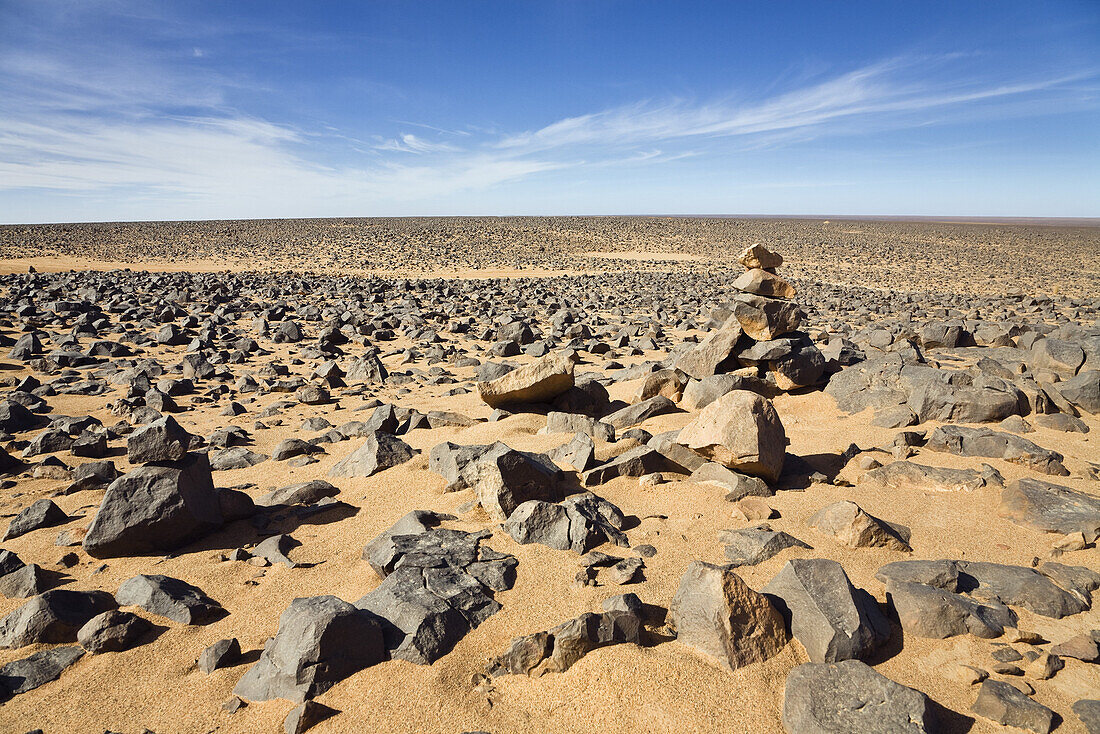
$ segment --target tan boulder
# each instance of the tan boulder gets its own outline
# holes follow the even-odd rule
[[[757,341],[770,341],[796,330],[801,323],[802,313],[797,304],[791,301],[773,298],[743,292],[735,295],[733,299],[733,313],[737,321],[748,336]]]
[[[744,249],[739,255],[738,260],[740,264],[747,268],[752,269],[756,268],[773,270],[781,266],[783,262],[783,257],[776,253],[771,252],[767,248],[760,244],[754,244]]]
[[[866,547],[883,547],[910,553],[913,549],[908,545],[907,529],[892,525],[867,513],[855,503],[850,501],[841,501],[824,507],[807,520],[807,525],[833,537],[840,544],[855,548]]]
[[[782,469],[787,441],[784,428],[771,402],[759,394],[744,390],[734,390],[722,396],[703,409],[696,418],[681,430],[677,441],[710,460],[747,474],[761,477],[770,482],[777,480]]]
[[[792,285],[782,278],[765,270],[758,268],[754,268],[745,272],[732,283],[733,287],[745,292],[763,296],[785,299],[793,299],[796,295],[796,290]]]
[[[752,589],[728,567],[693,561],[682,577],[677,593],[669,605],[669,618],[677,633],[678,641],[716,658],[722,666],[732,670],[769,659],[780,651],[788,640],[783,618],[766,596]]]
[[[479,382],[477,385],[480,396],[485,403],[494,408],[511,404],[548,402],[574,387],[574,361],[568,353],[559,352],[547,356],[534,363],[516,369],[490,382]]]
[[[699,379],[717,374],[720,365],[729,358],[742,335],[743,331],[738,319],[730,317],[720,328],[710,334],[700,343],[679,357],[675,364],[676,368],[690,376]]]

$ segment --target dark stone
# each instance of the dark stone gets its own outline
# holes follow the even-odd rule
[[[208,461],[204,454],[190,454],[184,461],[142,466],[112,481],[82,543],[85,550],[94,557],[101,558],[146,554],[175,549],[221,526],[224,518],[214,489]]]
[[[164,617],[183,624],[203,624],[224,616],[225,612],[219,603],[207,596],[201,589],[181,580],[166,576],[141,574],[131,578],[121,584],[115,596],[119,604],[139,606],[153,614]]]
[[[789,734],[829,733],[834,734],[924,734],[936,730],[932,717],[929,700],[925,694],[897,683],[883,676],[859,660],[846,660],[836,663],[805,663],[792,670],[786,680],[782,718],[784,727]]]

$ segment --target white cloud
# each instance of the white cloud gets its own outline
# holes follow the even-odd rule
[[[925,73],[915,82],[916,61],[892,60],[761,99],[643,102],[559,120],[532,131],[503,134],[468,121],[461,131],[419,123],[399,123],[429,133],[348,131],[321,126],[311,131],[252,117],[225,106],[229,83],[211,72],[193,69],[181,74],[155,55],[132,54],[120,59],[97,51],[94,63],[77,64],[67,56],[0,50],[0,192],[32,189],[96,199],[111,211],[112,202],[137,192],[152,212],[177,212],[181,201],[195,205],[186,212],[223,212],[234,205],[241,216],[283,216],[371,210],[388,202],[420,202],[426,206],[460,192],[480,191],[554,171],[656,165],[726,150],[787,145],[854,127],[907,127],[929,123],[929,114],[982,106],[986,114],[994,114],[1001,100],[1044,102],[1046,96],[1087,75],[1024,81],[934,81]],[[18,212],[5,211],[0,197],[0,221],[19,221]],[[58,202],[56,219],[64,219],[65,204]]]

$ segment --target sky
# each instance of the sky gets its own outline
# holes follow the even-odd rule
[[[1100,217],[1100,0],[910,1],[631,2],[615,0],[467,2],[342,2],[94,0],[0,0],[0,223],[301,217],[621,214],[1025,216]]]

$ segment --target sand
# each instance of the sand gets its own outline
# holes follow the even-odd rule
[[[599,607],[601,599],[632,589],[649,603],[667,606],[690,559],[724,562],[718,530],[739,526],[721,489],[677,481],[643,489],[634,478],[618,478],[597,491],[638,521],[630,541],[653,544],[659,553],[648,561],[643,585],[575,589],[576,555],[536,545],[519,545],[498,529],[488,544],[520,560],[516,587],[497,596],[504,609],[461,640],[453,651],[429,667],[394,660],[356,674],[317,699],[343,712],[314,731],[457,732],[466,730],[556,732],[782,731],[779,715],[785,674],[807,658],[796,641],[771,660],[730,673],[674,640],[646,648],[624,645],[595,650],[566,672],[534,679],[512,676],[495,679],[491,692],[476,691],[471,678],[513,639]],[[337,479],[341,499],[359,509],[356,515],[334,522],[302,525],[291,533],[304,544],[290,555],[314,566],[292,570],[218,561],[218,555],[254,535],[246,520],[230,526],[171,559],[127,558],[85,562],[71,570],[72,588],[115,590],[124,579],[141,572],[163,573],[197,584],[224,605],[230,616],[204,627],[168,624],[156,641],[126,652],[88,656],[59,680],[0,707],[1,727],[8,732],[40,727],[54,731],[271,732],[293,705],[281,700],[251,704],[230,717],[219,707],[277,625],[278,616],[294,597],[329,593],[353,601],[380,582],[360,556],[361,546],[412,508],[452,512],[472,497],[470,490],[444,494],[442,478],[426,470],[426,451],[443,440],[476,444],[499,439],[518,449],[547,450],[568,440],[568,435],[536,435],[545,419],[523,413],[493,424],[414,431],[404,438],[423,453],[413,461],[367,479]],[[965,493],[869,490],[815,484],[804,491],[782,491],[770,501],[782,515],[771,523],[812,544],[813,550],[788,550],[757,566],[738,569],[749,585],[759,589],[792,557],[825,557],[840,561],[853,581],[883,601],[883,585],[872,577],[877,567],[906,555],[883,549],[847,549],[807,528],[803,521],[823,504],[851,498],[871,513],[911,526],[916,558],[950,557],[1026,565],[1050,545],[1046,536],[994,518],[999,494],[994,488]],[[863,446],[889,442],[895,432],[870,426],[870,413],[845,417],[823,393],[777,397],[775,404],[791,440],[790,452],[810,459],[836,455],[854,441]],[[963,717],[975,693],[943,677],[951,662],[980,658],[990,643],[967,636],[946,641],[905,639],[903,649],[886,651],[876,668],[889,677],[923,691],[941,705]],[[219,487],[251,483],[254,497],[271,488],[320,476],[359,444],[354,440],[332,445],[317,465],[295,469],[270,460],[251,468],[214,474]],[[1069,660],[1066,671],[1037,685],[1036,700],[1062,711],[1100,683],[1097,667]],[[310,415],[321,415],[335,424],[363,416],[352,397],[338,406],[296,407],[285,412],[282,426],[255,432],[255,450],[266,453]],[[442,398],[440,386],[396,397],[387,387],[377,397],[411,407],[452,410],[483,418],[491,412],[473,394]],[[1094,610],[1055,622],[1021,611],[1020,626],[1057,640],[1100,625],[1100,613]],[[204,646],[234,635],[248,653],[240,665],[205,675],[192,666]],[[1094,434],[1063,434],[1041,429],[1028,437],[1065,454],[1067,467],[1096,456]],[[52,546],[56,531],[39,530],[4,545],[49,567],[69,549]],[[209,410],[179,415],[184,428],[203,435],[225,424],[251,428],[253,417],[219,418]],[[55,491],[61,481],[20,481],[18,496],[3,496],[5,515]],[[67,513],[83,516],[65,527],[86,525],[102,492],[84,492],[55,500]],[[59,398],[55,413],[95,415],[109,424],[102,397]],[[683,426],[688,413],[654,417],[643,426],[653,433]],[[922,451],[917,461],[940,466],[966,466],[966,459]],[[1062,560],[1100,569],[1094,551],[1081,551]],[[991,461],[1009,480],[1029,473],[1007,462]],[[628,399],[639,383],[614,384],[611,398]],[[38,646],[0,652],[0,663],[26,656]],[[488,524],[485,517],[469,516],[455,527],[473,530]],[[0,600],[0,614],[18,607],[21,600]],[[987,722],[977,721],[970,732],[995,731]],[[281,397],[274,394],[258,399],[261,407]],[[1067,479],[1064,484],[1087,490],[1083,481]],[[183,348],[162,350],[179,358]]]

